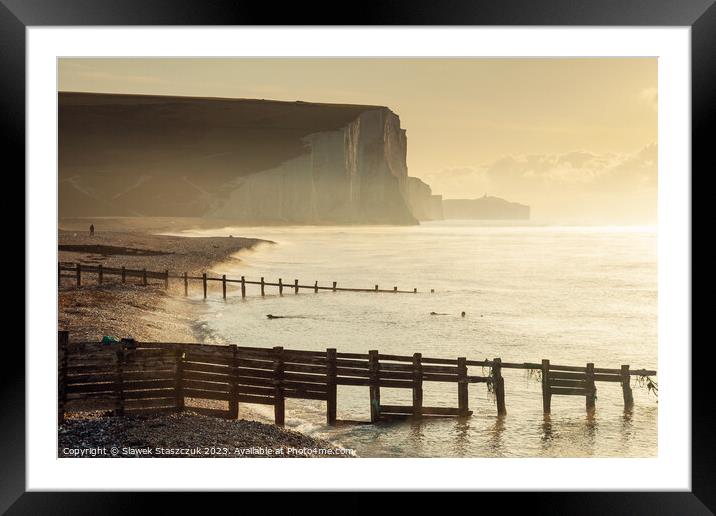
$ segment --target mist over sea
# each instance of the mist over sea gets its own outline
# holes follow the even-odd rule
[[[318,350],[334,347],[339,351],[364,353],[373,348],[392,355],[421,352],[424,356],[479,359],[499,357],[509,362],[539,362],[543,357],[559,364],[582,365],[593,361],[597,367],[657,368],[657,235],[655,227],[579,227],[488,225],[475,222],[441,221],[406,227],[235,227],[182,233],[186,235],[256,237],[277,242],[237,255],[242,261],[217,267],[217,272],[253,280],[294,282],[330,286],[333,280],[346,287],[418,289],[418,294],[322,292],[302,291],[297,296],[289,286],[280,298],[275,287],[266,287],[266,298],[259,297],[259,286],[247,285],[247,299],[232,291],[226,301],[215,295],[205,301],[195,296],[187,300],[206,339],[243,345]],[[654,395],[633,383],[635,405],[632,413],[624,414],[620,383],[597,383],[596,415],[587,418],[584,397],[553,396],[551,418],[542,416],[540,381],[520,370],[504,370],[508,416],[497,419],[495,405],[484,384],[470,384],[469,401],[473,416],[463,423],[454,419],[428,419],[419,423],[397,422],[332,428],[325,426],[325,403],[305,400],[287,400],[287,427],[340,442],[365,457],[599,457],[614,456],[645,457],[657,455],[657,405]],[[338,387],[338,419],[369,420],[368,387]],[[425,406],[457,406],[457,384],[424,383]],[[383,388],[380,395],[384,404],[411,404],[411,391]],[[288,318],[268,320],[266,314],[282,315]],[[484,374],[479,368],[470,368],[470,374]]]

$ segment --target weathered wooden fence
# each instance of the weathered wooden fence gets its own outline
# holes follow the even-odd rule
[[[340,353],[332,347],[323,352],[285,349],[281,347],[268,348],[198,344],[138,342],[126,339],[118,343],[69,342],[69,332],[59,331],[58,418],[61,424],[67,412],[110,410],[118,415],[183,410],[187,399],[212,400],[225,403],[226,409],[191,408],[199,413],[236,419],[240,403],[274,405],[275,424],[283,426],[285,418],[285,399],[294,398],[326,401],[326,423],[337,423],[337,386],[364,386],[369,388],[370,422],[399,417],[470,416],[467,387],[473,383],[486,383],[494,389],[498,415],[506,414],[504,379],[501,372],[503,368],[538,369],[542,372],[543,410],[549,413],[551,396],[560,394],[585,396],[588,410],[593,410],[596,393],[596,381],[621,382],[627,409],[633,403],[629,380],[632,375],[655,375],[656,371],[620,369],[599,369],[588,363],[586,367],[552,365],[546,360],[539,364],[504,363],[499,359],[476,361],[460,357],[456,359],[423,357],[419,352],[409,356],[381,354],[374,350],[367,353]],[[436,407],[423,405],[423,387],[426,382],[447,382],[457,384],[458,407]],[[402,406],[381,404],[380,388],[412,389],[412,405]],[[469,366],[491,368],[488,376],[469,375]]]
[[[106,276],[120,276],[122,283],[126,283],[128,278],[139,278],[142,285],[147,285],[150,279],[163,280],[165,288],[169,288],[169,279],[178,279],[183,281],[184,295],[188,296],[190,282],[201,281],[203,290],[203,298],[207,297],[208,286],[209,282],[221,282],[223,298],[227,298],[227,284],[239,284],[242,298],[246,298],[246,285],[255,285],[260,286],[260,296],[266,296],[266,287],[277,287],[279,295],[283,295],[284,289],[293,290],[296,295],[301,289],[314,292],[325,291],[392,293],[418,293],[417,287],[410,290],[399,290],[396,285],[391,289],[380,289],[377,284],[372,288],[356,288],[338,287],[338,283],[334,280],[330,286],[319,286],[318,281],[311,284],[300,284],[298,279],[285,283],[281,277],[275,282],[265,281],[264,277],[254,281],[248,280],[243,276],[239,279],[228,278],[224,275],[217,277],[210,277],[206,272],[199,276],[191,276],[187,273],[179,274],[173,274],[168,271],[148,271],[144,269],[128,269],[124,267],[106,267],[102,265],[91,265],[76,263],[59,262],[58,267],[58,284],[65,277],[73,277],[78,287],[82,285],[82,276],[90,274],[96,277],[97,284],[103,284]],[[63,271],[72,273],[63,275]]]

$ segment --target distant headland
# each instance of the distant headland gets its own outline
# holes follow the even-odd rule
[[[68,92],[59,92],[59,217],[194,217],[227,219],[250,224],[386,224],[409,225],[423,221],[455,218],[518,219],[529,218],[529,208],[492,197],[471,200],[441,199],[423,180],[408,176],[406,130],[402,128],[399,116],[385,106],[238,99]]]

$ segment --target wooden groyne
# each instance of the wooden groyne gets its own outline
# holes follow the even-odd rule
[[[507,363],[498,358],[491,360],[470,360],[465,357],[451,358],[429,358],[417,353],[410,355],[391,355],[372,350],[367,353],[342,353],[333,348],[320,351],[198,344],[141,342],[125,339],[116,343],[70,342],[68,331],[58,332],[58,419],[61,424],[67,412],[110,410],[119,415],[184,410],[187,399],[210,400],[223,403],[223,409],[190,408],[195,411],[209,415],[230,418],[238,417],[240,403],[273,405],[276,425],[283,425],[285,420],[285,400],[292,398],[326,401],[326,423],[337,424],[337,386],[367,386],[371,422],[402,417],[470,417],[468,389],[471,384],[484,383],[495,395],[497,415],[507,414],[503,369],[526,369],[539,371],[542,376],[542,404],[545,413],[550,413],[552,397],[556,395],[584,396],[587,411],[595,410],[597,382],[621,383],[625,410],[634,404],[629,380],[634,376],[655,376],[656,370],[632,370],[627,364],[618,369],[597,368],[591,363],[581,366],[554,365],[545,359],[539,363]],[[431,382],[456,383],[458,407],[426,406],[423,402],[423,388]],[[381,387],[412,390],[412,405],[401,406],[381,404]],[[489,368],[489,375],[471,375],[469,367]]]
[[[222,296],[227,299],[227,284],[236,284],[240,285],[241,298],[245,298],[247,294],[247,285],[255,285],[260,287],[260,296],[266,296],[266,287],[276,287],[279,295],[283,295],[284,290],[298,294],[299,290],[310,291],[316,293],[320,291],[344,292],[405,293],[418,293],[417,287],[410,290],[400,290],[396,285],[389,289],[381,289],[377,284],[372,288],[357,288],[339,287],[337,282],[333,281],[330,285],[319,285],[318,280],[310,284],[303,284],[297,279],[287,282],[280,278],[276,281],[266,281],[263,276],[258,280],[249,280],[242,276],[238,278],[229,278],[225,275],[212,277],[205,273],[200,276],[190,275],[186,272],[179,274],[172,273],[168,270],[162,271],[149,271],[145,269],[129,269],[125,267],[106,267],[102,265],[91,265],[76,263],[59,262],[58,267],[58,284],[63,277],[73,278],[78,287],[82,285],[83,276],[91,275],[96,278],[96,284],[104,284],[106,276],[113,276],[121,278],[121,282],[125,283],[133,278],[143,285],[148,285],[150,280],[161,280],[164,284],[165,288],[169,289],[170,279],[182,280],[184,295],[188,297],[190,282],[202,282],[203,298],[207,298],[208,286],[209,282],[220,282],[222,286]]]

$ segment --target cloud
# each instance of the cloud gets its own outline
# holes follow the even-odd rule
[[[606,213],[610,210],[625,216],[640,209],[642,213],[656,208],[656,199],[658,146],[654,143],[630,153],[602,153],[580,150],[551,154],[507,155],[485,165],[468,166],[445,169],[426,176],[425,180],[430,184],[434,193],[443,194],[445,198],[473,198],[488,194],[532,205],[539,212],[557,216],[578,214],[589,209],[591,218],[597,219],[600,208]]]

